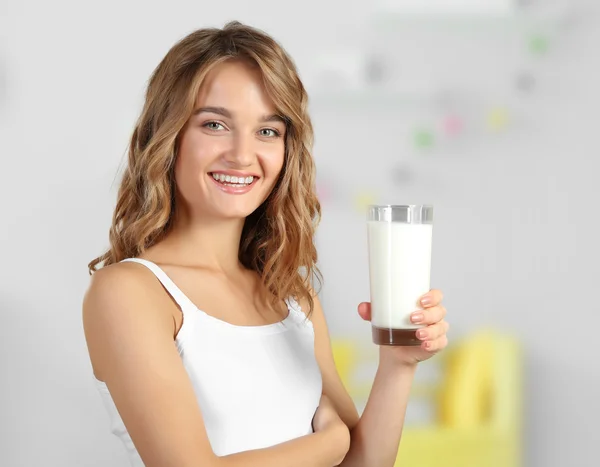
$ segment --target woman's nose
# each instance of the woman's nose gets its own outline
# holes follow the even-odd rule
[[[233,144],[230,151],[226,154],[226,160],[230,163],[242,167],[248,167],[254,162],[255,158],[254,138],[252,136],[244,135],[236,135],[233,140]]]

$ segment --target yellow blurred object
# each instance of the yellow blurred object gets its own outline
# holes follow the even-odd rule
[[[376,196],[372,193],[364,192],[360,192],[355,197],[355,203],[356,209],[360,212],[366,212],[369,205],[376,203]]]
[[[486,334],[480,334],[472,337],[454,349],[450,349],[448,357],[445,363],[445,382],[443,390],[438,393],[438,411],[439,421],[442,425],[455,428],[477,428],[485,421],[488,416],[493,374],[491,362],[493,358],[493,339]]]
[[[504,130],[509,124],[510,119],[508,110],[504,108],[498,107],[490,110],[487,116],[487,125],[489,129],[496,131]]]
[[[522,466],[521,455],[521,408],[522,400],[521,351],[519,343],[513,338],[492,330],[481,330],[451,346],[434,358],[439,358],[443,368],[443,377],[439,386],[415,386],[410,398],[429,398],[435,407],[436,419],[431,425],[415,426],[405,425],[397,461],[394,467],[518,467]],[[332,344],[336,363],[340,375],[352,397],[356,399],[367,395],[369,389],[355,383],[353,375],[361,361],[356,344],[350,340],[334,340]]]

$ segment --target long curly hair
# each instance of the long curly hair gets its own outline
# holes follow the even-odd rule
[[[279,44],[265,32],[233,20],[221,28],[205,28],[194,31],[175,44],[152,73],[147,88],[144,105],[131,136],[128,151],[128,162],[121,180],[109,235],[110,249],[88,264],[89,275],[96,271],[101,262],[104,267],[126,258],[138,256],[165,237],[172,226],[175,203],[175,186],[174,169],[180,134],[192,114],[199,90],[208,72],[223,61],[235,59],[248,60],[259,66],[267,92],[286,123],[285,155],[283,167],[270,195],[245,221],[239,248],[239,260],[247,268],[258,272],[273,304],[291,296],[308,301],[310,315],[314,306],[312,293],[314,281],[323,282],[318,266],[314,235],[321,216],[321,207],[316,195],[315,182],[316,168],[312,157],[313,127],[307,110],[308,98],[293,61]]]

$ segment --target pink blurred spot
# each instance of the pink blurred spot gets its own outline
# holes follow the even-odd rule
[[[462,119],[458,116],[454,115],[449,115],[444,118],[443,125],[444,132],[448,135],[452,136],[456,136],[463,132],[464,127],[464,123]]]
[[[331,191],[330,187],[326,184],[322,183],[318,183],[316,187],[317,196],[320,202],[328,202],[331,198]]]

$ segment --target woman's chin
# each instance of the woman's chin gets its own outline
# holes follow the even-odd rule
[[[237,207],[233,207],[221,209],[217,212],[219,216],[227,219],[244,219],[254,212],[258,206],[239,206]]]

